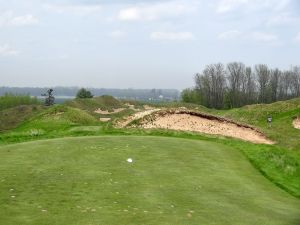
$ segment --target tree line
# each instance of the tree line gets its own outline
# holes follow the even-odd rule
[[[203,105],[210,108],[223,109],[233,108],[251,104],[264,103],[270,103],[281,100],[286,100],[300,96],[300,66],[293,66],[288,70],[273,69],[264,64],[258,64],[253,67],[249,67],[240,62],[233,62],[226,65],[220,63],[207,65],[201,73],[197,73],[194,78],[196,87],[183,90],[181,96],[183,102],[195,103]]]
[[[158,99],[161,94],[164,98],[164,100],[175,100],[179,99],[180,95],[179,90],[173,89],[130,89],[132,88],[126,89],[122,89],[100,88],[89,88],[92,94],[96,96],[109,95],[113,96],[117,98],[141,100]],[[43,93],[47,92],[49,88],[27,87],[0,87],[0,96],[6,93],[11,93],[21,95],[28,94],[32,96],[39,96]],[[55,91],[55,96],[68,96],[75,97],[80,89],[79,87],[52,87]]]

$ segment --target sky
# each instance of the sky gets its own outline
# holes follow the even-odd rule
[[[194,85],[193,75],[202,71],[207,64],[221,62],[225,64],[234,61],[240,61],[250,66],[260,63],[267,64],[273,68],[288,69],[292,65],[300,65],[300,1],[292,0],[151,0],[0,0],[0,86],[40,87],[63,86],[95,87],[100,88],[172,88],[183,89]]]

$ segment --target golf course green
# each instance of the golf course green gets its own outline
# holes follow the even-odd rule
[[[240,151],[229,146],[209,141],[205,141],[166,137],[122,136],[104,136],[100,137],[88,137],[66,138],[36,141],[0,146],[0,197],[1,205],[0,224],[7,225],[127,225],[135,224],[140,225],[188,225],[295,225],[300,224],[300,200],[281,189],[265,177],[256,169],[252,165]],[[134,162],[127,162],[130,157]]]

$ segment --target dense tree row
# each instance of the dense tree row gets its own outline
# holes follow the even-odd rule
[[[179,90],[173,89],[121,89],[99,88],[89,88],[89,90],[93,95],[98,96],[105,95],[109,95],[113,96],[117,98],[128,99],[143,100],[155,99],[159,99],[159,96],[162,95],[164,100],[177,100],[180,96]],[[0,96],[6,93],[12,93],[21,95],[28,94],[34,96],[40,96],[41,94],[46,92],[49,88],[43,88],[21,87],[0,87]],[[55,92],[55,96],[69,96],[74,97],[81,88],[75,87],[52,87]]]
[[[256,65],[253,68],[245,66],[245,64],[238,62],[228,63],[226,67],[222,63],[208,65],[201,73],[195,75],[195,87],[193,88],[183,90],[182,95],[182,100],[185,102],[198,103],[210,108],[216,108],[218,109],[239,107],[245,105],[259,103],[270,103],[280,100],[284,100],[300,96],[300,67],[291,67],[291,70],[282,71],[278,69],[271,69],[266,65],[262,64]]]

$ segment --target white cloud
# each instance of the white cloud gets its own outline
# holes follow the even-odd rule
[[[226,13],[236,9],[249,2],[247,1],[249,0],[222,0],[218,2],[216,11],[219,13]]]
[[[299,32],[296,37],[295,40],[300,43],[300,32]]]
[[[196,39],[194,35],[190,32],[153,32],[152,34],[151,32],[150,38],[153,40],[163,40],[180,41],[194,40]]]
[[[216,5],[216,12],[219,13],[227,13],[238,10],[256,10],[267,9],[271,11],[275,11],[277,12],[282,11],[288,7],[286,6],[289,6],[291,2],[290,0],[239,0],[219,0]]]
[[[274,42],[278,41],[278,37],[277,35],[261,32],[254,32],[253,34],[252,32],[251,38],[256,41],[269,42]]]
[[[132,7],[130,8],[122,9],[119,13],[118,19],[119,18],[121,20],[126,20],[128,21],[133,20],[137,20],[141,19],[142,15],[141,14],[141,9],[140,9],[136,7]]]
[[[268,20],[266,24],[269,26],[277,26],[281,25],[290,24],[296,19],[294,18],[289,14],[291,13],[286,12],[284,13],[276,14],[270,18]]]
[[[126,37],[127,33],[120,30],[116,30],[108,34],[108,36],[114,39],[121,39],[125,37]]]
[[[196,7],[194,3],[187,4],[182,2],[176,1],[172,1],[168,2],[164,2],[152,4],[143,4],[131,6],[120,10],[118,15],[118,19],[124,21],[137,21],[144,20],[148,21],[157,20],[163,18],[174,17],[189,13],[194,11]]]
[[[69,55],[69,54],[64,53],[60,55],[59,54],[58,59],[62,60],[66,60],[70,58]]]
[[[37,18],[36,18],[32,15],[31,14],[28,14],[23,16],[19,16],[12,18],[11,23],[11,24],[16,26],[31,25],[37,24],[39,22]]]
[[[3,44],[5,45],[0,45],[0,56],[14,56],[19,54],[19,52],[11,47],[7,44]]]
[[[0,27],[9,26],[19,26],[34,25],[39,23],[39,20],[31,14],[28,14],[20,16],[15,16],[13,12],[14,11],[7,11],[0,15]]]
[[[78,15],[87,15],[92,13],[96,13],[102,10],[102,6],[98,4],[93,4],[89,5],[83,4],[63,4],[59,5],[53,4],[45,4],[44,7],[45,8],[48,10],[53,12],[62,14],[63,13],[70,13]]]
[[[275,12],[276,11],[281,11],[287,7],[291,2],[291,0],[282,0],[272,1],[270,0],[270,4],[273,4]]]
[[[231,40],[241,37],[242,33],[240,31],[236,30],[229,30],[231,31],[227,31],[219,34],[218,37],[219,40]]]
[[[278,36],[274,34],[256,31],[243,33],[237,30],[230,30],[232,31],[227,31],[219,34],[218,37],[219,40],[237,40],[237,39],[245,41],[250,41],[263,42],[271,44],[280,44],[280,42]]]

